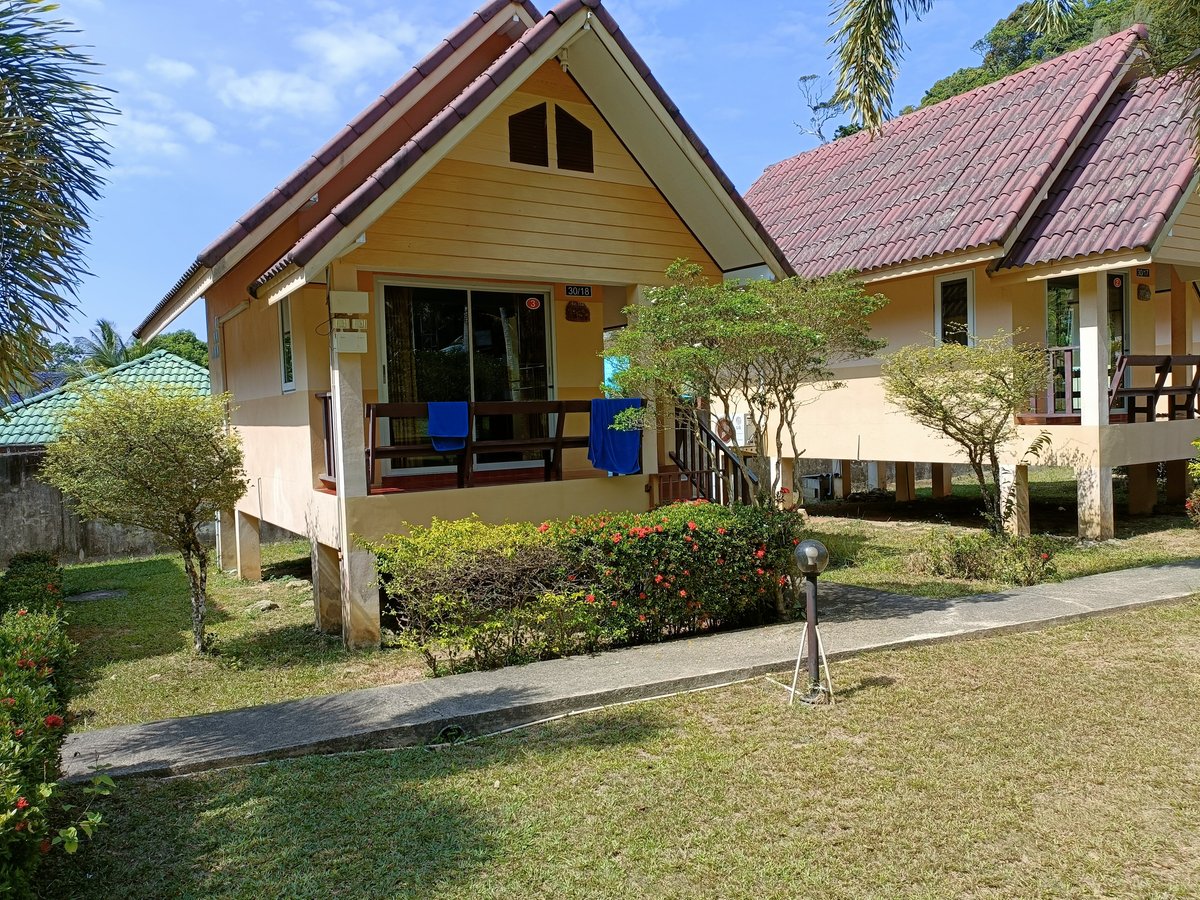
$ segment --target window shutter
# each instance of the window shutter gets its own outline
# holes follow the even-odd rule
[[[548,152],[548,132],[547,105],[544,103],[510,116],[509,121],[510,162],[546,167],[549,165]]]
[[[555,106],[557,165],[560,169],[590,173],[594,171],[592,130],[559,107]]]

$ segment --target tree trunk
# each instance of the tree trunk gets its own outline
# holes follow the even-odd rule
[[[193,629],[193,648],[195,653],[200,654],[205,652],[205,629],[208,553],[201,544],[193,523],[188,523],[182,536],[181,549],[186,573],[189,579],[191,590],[191,613]]]

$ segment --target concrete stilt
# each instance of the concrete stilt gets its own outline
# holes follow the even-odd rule
[[[231,510],[223,510],[218,513],[217,532],[217,561],[219,569],[223,571],[233,571],[237,569],[237,539],[235,519],[235,513]]]
[[[1091,540],[1110,540],[1114,535],[1113,496],[1112,489],[1112,471],[1110,467],[1093,466],[1076,468],[1078,500],[1078,531],[1080,539]]]
[[[1192,489],[1192,480],[1188,473],[1187,466],[1188,460],[1172,460],[1166,462],[1166,482],[1165,503],[1174,511],[1180,511]]]
[[[235,514],[236,528],[237,572],[240,579],[251,581],[261,581],[262,577],[260,539],[260,519],[238,510]]]
[[[1127,466],[1128,500],[1128,511],[1131,516],[1147,516],[1153,513],[1157,500],[1157,463],[1148,463]]]
[[[1028,478],[1028,465],[1000,466],[1000,498],[1002,515],[1007,511],[1004,523],[1006,532],[1014,536],[1028,536],[1031,532]]]
[[[311,545],[315,619],[315,629],[328,634],[339,634],[342,629],[341,583],[339,553],[338,548],[313,541]]]

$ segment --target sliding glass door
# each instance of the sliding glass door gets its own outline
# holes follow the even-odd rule
[[[382,399],[391,402],[468,401],[528,401],[549,399],[551,388],[549,361],[548,296],[540,292],[392,285],[383,287]],[[510,440],[546,435],[546,416],[483,416],[475,422],[475,439]],[[426,421],[398,420],[390,424],[393,443],[415,440],[427,433]],[[519,464],[533,455],[515,449],[477,456],[476,467]],[[392,471],[426,470],[447,465],[444,458],[436,455],[397,460]]]

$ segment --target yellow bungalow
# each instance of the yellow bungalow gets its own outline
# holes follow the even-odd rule
[[[1200,431],[1200,369],[1194,329],[1200,293],[1200,199],[1186,86],[1179,78],[1145,75],[1145,28],[1137,26],[1031,69],[887,123],[880,134],[851,136],[770,166],[745,197],[800,275],[816,276],[851,268],[891,302],[872,318],[874,333],[893,347],[1009,331],[1045,349],[1052,387],[1018,418],[1023,436],[1003,460],[1002,483],[1015,499],[1014,528],[1028,531],[1027,471],[1022,454],[1043,430],[1053,444],[1037,461],[1074,466],[1077,474],[1080,537],[1101,539],[1113,536],[1112,469],[1127,465],[1130,513],[1150,513],[1156,502],[1157,466],[1166,462],[1168,503],[1181,507],[1188,488],[1185,462]],[[884,481],[884,461],[895,462],[897,498],[912,499],[915,461],[933,463],[935,496],[949,492],[949,465],[967,461],[950,442],[913,422],[884,399],[878,359],[866,359],[836,372],[845,389],[815,394],[804,410],[804,453],[838,462],[844,493],[852,460],[874,462],[873,481]],[[774,448],[788,465],[798,448]]]
[[[494,0],[481,9],[204,251],[138,328],[139,338],[150,339],[193,303],[205,300],[214,389],[234,396],[233,422],[243,436],[250,489],[236,509],[221,517],[222,548],[244,578],[260,578],[258,534],[263,521],[309,536],[313,547],[317,626],[357,648],[379,644],[379,603],[372,557],[355,543],[439,516],[521,520],[614,509],[644,509],[659,462],[659,442],[645,435],[640,473],[610,477],[587,460],[588,414],[602,382],[603,329],[624,324],[623,310],[679,256],[699,262],[713,279],[788,275],[791,269],[599,0],[565,0],[543,17],[529,2]],[[469,425],[462,449],[435,451],[425,426],[429,402],[468,402]]]

